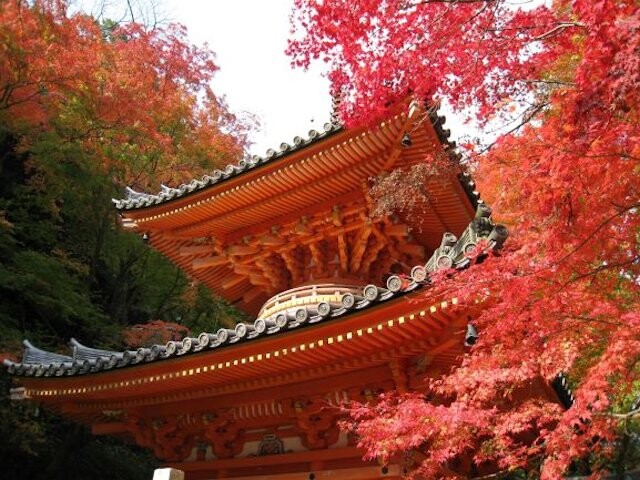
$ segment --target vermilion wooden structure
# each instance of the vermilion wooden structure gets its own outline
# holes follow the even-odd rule
[[[374,129],[346,130],[329,123],[322,133],[312,132],[308,140],[295,139],[293,145],[282,144],[280,153],[270,151],[268,157],[248,159],[208,177],[212,185],[187,192],[192,185],[183,185],[183,191],[165,188],[163,193],[172,197],[167,199],[146,195],[120,203],[125,224],[149,235],[150,243],[189,273],[241,308],[255,314],[266,300],[279,292],[298,285],[342,278],[358,284],[383,283],[383,277],[394,268],[405,270],[421,262],[438,247],[444,232],[462,233],[475,214],[476,198],[469,199],[458,177],[460,171],[452,166],[448,173],[425,179],[424,198],[414,211],[383,218],[372,218],[370,200],[367,196],[370,179],[399,166],[407,167],[424,161],[426,156],[450,158],[442,130],[440,139],[426,111],[414,104]],[[403,145],[402,138],[409,135],[411,145]],[[432,117],[438,126],[442,122]]]
[[[72,340],[70,356],[41,351],[27,342],[21,363],[6,363],[21,385],[13,394],[36,401],[90,427],[95,434],[120,435],[152,449],[161,460],[186,472],[188,479],[233,478],[271,479],[326,478],[353,479],[398,478],[407,466],[401,459],[386,466],[364,461],[353,437],[339,430],[340,405],[347,400],[374,401],[379,392],[421,390],[426,379],[441,374],[457,362],[476,334],[468,324],[482,305],[460,305],[456,298],[431,298],[428,292],[427,275],[438,268],[464,268],[469,262],[467,255],[482,239],[487,248],[499,248],[506,237],[505,229],[492,223],[470,180],[457,166],[440,119],[415,102],[399,108],[397,114],[374,128],[348,130],[335,123],[260,157],[254,157],[177,188],[165,187],[156,195],[130,191],[128,199],[115,201],[124,225],[148,237],[151,245],[215,292],[256,317],[256,322],[133,351],[114,352],[90,348]],[[449,169],[426,179],[413,210],[376,218],[371,215],[370,179],[394,168],[420,163],[427,155],[451,160]]]

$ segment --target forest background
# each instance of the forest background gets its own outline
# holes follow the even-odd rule
[[[245,152],[248,126],[234,117],[208,84],[217,69],[210,51],[191,46],[182,27],[170,25],[143,25],[128,21],[98,20],[81,12],[72,14],[64,1],[39,1],[1,0],[0,5],[0,332],[0,357],[18,357],[24,337],[43,349],[64,352],[71,336],[85,344],[108,349],[158,342],[236,323],[243,315],[193,281],[145,244],[142,238],[121,229],[111,199],[123,197],[125,185],[142,190],[159,188],[160,183],[176,184],[238,160]],[[9,378],[2,368],[0,408],[0,460],[3,478],[55,479],[150,478],[156,461],[148,454],[114,440],[98,438],[48,412],[26,404],[10,404],[8,398]]]

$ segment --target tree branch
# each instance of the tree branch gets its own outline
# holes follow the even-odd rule
[[[515,132],[528,123],[550,103],[548,102],[544,102],[527,109],[522,115],[522,120],[518,124],[502,134],[502,138],[503,137]],[[485,153],[491,149],[497,142],[497,140],[482,149],[478,154],[479,155]]]
[[[602,229],[612,221],[617,218],[631,211],[640,207],[640,203],[636,203],[626,207],[618,212],[608,217],[601,223],[585,238],[571,251],[564,256],[555,263],[555,265],[559,265],[565,261],[583,247]]]
[[[132,4],[130,0],[127,0],[127,5],[131,16],[131,20],[134,24],[136,22],[135,18]]]
[[[426,4],[442,3],[451,4],[462,4],[483,3],[487,4],[501,1],[503,0],[421,0],[420,2],[414,3],[408,3],[400,8],[404,10],[417,7],[418,6]]]
[[[555,35],[559,33],[563,30],[567,28],[579,27],[580,28],[586,28],[585,24],[577,22],[560,22],[557,26],[546,32],[540,35],[529,40],[527,43],[531,43],[543,40]]]

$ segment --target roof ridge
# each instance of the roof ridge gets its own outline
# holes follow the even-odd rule
[[[314,129],[309,130],[307,137],[295,136],[292,144],[282,142],[277,150],[270,148],[266,150],[266,156],[253,155],[244,157],[237,163],[227,164],[224,168],[214,170],[209,174],[203,175],[201,180],[193,179],[187,183],[183,183],[176,187],[171,187],[161,184],[161,190],[156,194],[149,194],[135,191],[129,186],[125,187],[125,199],[111,199],[118,210],[128,210],[148,207],[188,195],[209,186],[220,183],[263,164],[268,163],[296,152],[344,129],[342,124],[338,122],[326,122],[322,131]]]
[[[324,123],[322,130],[310,129],[307,137],[295,136],[292,144],[285,142],[281,143],[278,150],[272,148],[266,149],[266,156],[255,155],[248,155],[236,163],[228,164],[220,169],[215,169],[209,174],[203,175],[201,180],[193,179],[189,182],[180,184],[176,187],[170,187],[161,184],[161,190],[155,194],[138,192],[127,186],[125,190],[125,199],[111,199],[118,210],[131,210],[149,207],[185,196],[239,175],[260,165],[282,158],[316,143],[325,138],[346,129],[335,113],[340,100],[334,100],[333,109],[329,122]],[[441,105],[437,104],[431,106],[425,101],[427,114],[440,142],[445,148],[448,154],[459,163],[461,157],[457,150],[456,142],[449,139],[451,133],[449,129],[443,128],[447,117],[437,114]]]

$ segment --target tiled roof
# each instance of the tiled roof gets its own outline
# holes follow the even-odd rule
[[[242,174],[262,165],[270,163],[317,143],[330,136],[344,130],[344,126],[333,116],[332,121],[325,124],[322,130],[310,130],[306,138],[295,136],[292,143],[281,142],[278,150],[274,149],[268,149],[265,156],[254,155],[241,160],[236,164],[229,164],[223,169],[214,170],[210,175],[205,175],[200,179],[194,179],[175,188],[162,185],[160,191],[154,194],[149,194],[135,191],[129,187],[126,188],[126,198],[112,200],[118,210],[131,210],[149,207],[180,198],[210,186],[216,185]],[[451,155],[459,159],[459,155],[454,152],[456,144],[449,141],[450,130],[444,128],[446,117],[438,115],[436,110],[429,108],[429,118],[440,141]]]
[[[559,373],[552,382],[551,385],[563,406],[568,409],[574,404],[575,400],[573,393],[569,386],[567,376],[563,373]]]
[[[137,192],[127,186],[125,199],[112,199],[118,210],[128,210],[148,207],[176,199],[201,190],[209,186],[216,185],[257,167],[277,160],[300,150],[342,130],[342,125],[338,123],[325,123],[323,130],[311,130],[306,138],[298,136],[294,137],[292,145],[283,141],[278,150],[268,149],[265,156],[254,155],[248,158],[240,160],[237,164],[231,164],[220,170],[215,170],[209,175],[204,175],[200,180],[196,179],[174,188],[161,185],[161,191],[156,194],[149,194]]]
[[[504,226],[493,224],[490,218],[491,210],[479,199],[476,216],[458,239],[451,233],[444,234],[440,245],[425,264],[415,266],[407,277],[391,276],[384,287],[369,284],[356,294],[346,293],[337,303],[321,302],[316,305],[296,306],[274,313],[264,318],[258,318],[252,323],[240,323],[233,329],[221,329],[216,332],[203,332],[197,337],[189,337],[179,341],[170,341],[164,345],[157,345],[119,352],[89,348],[72,339],[70,343],[72,355],[66,356],[37,349],[26,340],[22,362],[16,363],[5,359],[4,364],[13,375],[42,377],[81,375],[152,362],[213,349],[224,348],[242,342],[250,341],[294,330],[318,323],[344,317],[355,311],[360,311],[388,301],[428,285],[430,273],[443,268],[464,269],[471,263],[468,255],[482,238],[488,242],[488,249],[495,250],[501,247],[508,234]],[[470,177],[463,177],[469,188]]]

